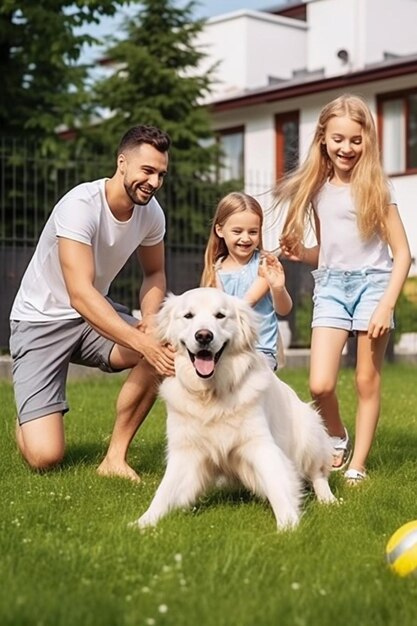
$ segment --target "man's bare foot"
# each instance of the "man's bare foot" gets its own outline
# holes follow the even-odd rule
[[[97,469],[98,474],[102,476],[113,477],[119,477],[128,479],[136,482],[140,482],[140,476],[124,461],[115,463],[110,461],[106,456]]]

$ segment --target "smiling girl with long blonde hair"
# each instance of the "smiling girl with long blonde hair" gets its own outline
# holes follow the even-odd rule
[[[393,188],[382,169],[374,120],[368,105],[361,97],[345,93],[322,108],[307,157],[296,170],[277,184],[276,191],[277,206],[286,205],[287,213],[280,241],[283,254],[289,259],[303,261],[319,268],[312,272],[315,280],[311,346],[310,391],[332,437],[334,449],[334,469],[348,468],[345,475],[350,484],[356,484],[366,477],[366,463],[374,438],[380,411],[380,375],[390,331],[393,327],[393,311],[410,267],[411,257],[407,239],[398,210]],[[340,416],[336,390],[341,354],[350,332],[357,335],[357,356],[356,373],[357,407],[354,449],[352,459],[350,440]],[[318,243],[313,247],[305,247],[304,234],[308,223],[312,223]]]

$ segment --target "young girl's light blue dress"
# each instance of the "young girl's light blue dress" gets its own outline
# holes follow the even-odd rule
[[[261,316],[261,323],[259,329],[259,336],[256,349],[265,355],[271,367],[275,370],[277,366],[276,358],[278,335],[279,332],[277,315],[274,309],[272,297],[269,290],[266,295],[260,300],[256,304],[253,308]],[[258,276],[258,270],[260,258],[260,252],[256,250],[247,264],[240,269],[230,271],[226,271],[220,268],[216,270],[218,278],[224,291],[230,295],[236,296],[243,299]]]

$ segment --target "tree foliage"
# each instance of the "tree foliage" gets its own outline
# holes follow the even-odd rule
[[[204,25],[204,20],[193,19],[193,13],[197,3],[193,0],[180,7],[172,0],[142,0],[136,14],[126,23],[125,30],[126,36],[107,49],[105,57],[112,70],[111,74],[96,84],[96,103],[110,113],[96,129],[95,140],[105,143],[114,149],[114,145],[127,128],[139,123],[155,125],[169,132],[173,142],[172,152],[177,163],[182,162],[182,174],[187,163],[190,174],[200,166],[204,169],[212,159],[212,150],[202,147],[202,140],[212,137],[209,115],[201,103],[210,91],[212,69],[202,74],[197,67],[206,54],[196,47],[196,38]]]
[[[102,16],[113,15],[124,0],[44,0],[37,2],[33,0],[2,0],[0,4],[0,69],[2,80],[0,103],[0,128],[3,136],[31,138],[41,142],[44,150],[53,150],[59,142],[56,133],[57,129],[79,125],[89,112],[89,98],[85,88],[88,67],[79,63],[83,46],[98,43],[97,39],[82,28],[89,24],[97,24]]]

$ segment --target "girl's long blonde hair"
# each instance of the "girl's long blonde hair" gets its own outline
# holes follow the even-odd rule
[[[334,173],[333,167],[323,142],[328,122],[333,117],[347,117],[361,125],[363,150],[359,160],[352,171],[351,180],[352,193],[357,209],[358,228],[362,238],[368,241],[376,232],[386,241],[386,218],[390,197],[387,178],[383,171],[381,164],[376,129],[373,117],[367,103],[358,95],[344,94],[329,103],[321,110],[313,139],[305,161],[291,174],[276,184],[275,195],[278,205],[282,202],[287,203],[288,211],[281,238],[291,247],[303,241],[306,223],[312,220],[312,201],[323,185]]]
[[[248,194],[241,192],[231,192],[221,199],[218,204],[212,222],[211,229],[204,257],[204,268],[200,284],[203,287],[216,287],[216,264],[218,260],[228,255],[228,251],[224,239],[218,236],[216,232],[216,224],[222,228],[231,215],[239,212],[250,211],[254,213],[259,217],[260,221],[259,248],[262,249],[262,236],[263,214],[262,208],[257,200]]]

